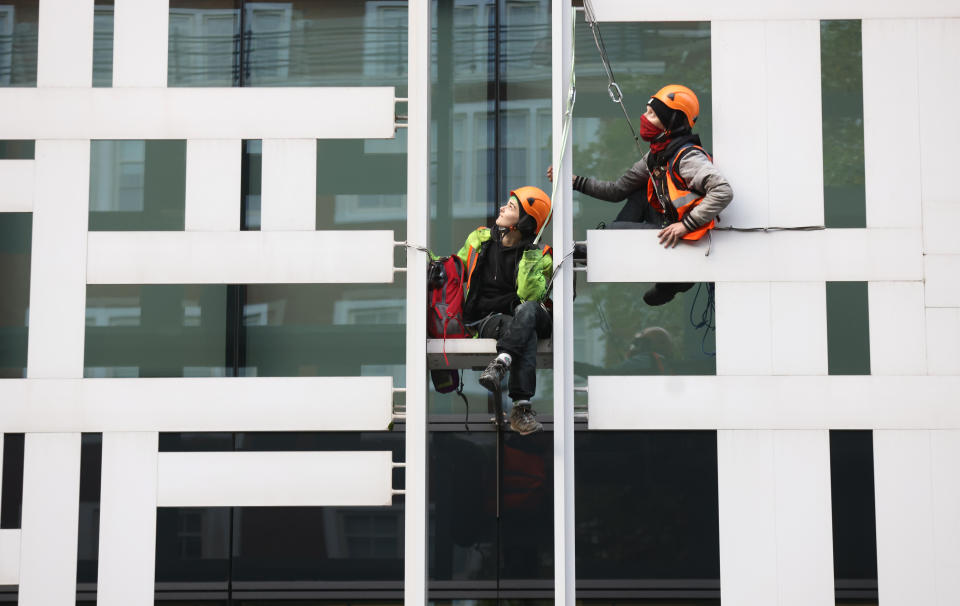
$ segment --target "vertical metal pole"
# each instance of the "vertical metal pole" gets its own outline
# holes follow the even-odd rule
[[[427,255],[423,251],[407,248],[406,365],[406,441],[404,606],[425,606],[427,597],[427,538],[428,533],[427,488],[428,468],[427,439],[426,296],[426,277]],[[423,246],[429,245],[430,74],[431,0],[410,0],[409,4],[408,77],[407,241]]]
[[[554,284],[554,322],[553,326],[554,362],[554,524],[555,606],[575,606],[574,476],[573,385],[573,314],[572,262],[566,262],[559,268]],[[563,260],[573,247],[572,204],[572,140],[567,142],[568,153],[562,155],[564,115],[570,81],[572,12],[570,0],[552,0],[552,129],[554,178],[558,180],[557,193],[553,201],[553,210],[555,264]]]

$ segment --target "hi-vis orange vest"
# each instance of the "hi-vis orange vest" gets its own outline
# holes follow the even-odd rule
[[[687,189],[687,185],[676,169],[682,157],[694,149],[703,152],[712,163],[712,158],[702,147],[695,145],[687,145],[680,148],[668,164],[665,171],[659,167],[652,170],[651,175],[647,182],[647,200],[654,209],[661,214],[666,215],[671,223],[679,221],[703,200],[704,195]],[[686,240],[699,240],[711,229],[715,226],[715,221],[711,220],[708,224],[683,236]]]

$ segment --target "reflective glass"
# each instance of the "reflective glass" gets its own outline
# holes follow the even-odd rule
[[[575,433],[576,461],[576,542],[578,579],[658,580],[671,582],[660,587],[685,587],[684,582],[699,581],[701,589],[719,589],[719,529],[716,433],[705,431],[624,431],[620,432],[579,432]]]
[[[156,581],[158,590],[164,590],[164,584],[174,583],[225,582],[229,580],[230,526],[230,508],[180,508],[158,507],[157,512],[156,557]]]
[[[870,375],[870,357],[868,287],[866,282],[826,282],[827,331],[828,341],[828,375]]]
[[[184,230],[186,174],[186,140],[96,140],[91,142],[91,157],[89,230],[94,231],[139,231]]]
[[[39,0],[0,0],[0,87],[27,87],[36,86],[37,70],[38,8]]]
[[[241,71],[239,63],[240,51],[240,0],[169,0],[168,50],[168,87],[195,86],[240,86]]]
[[[259,230],[261,223],[262,154],[262,140],[245,140],[241,143],[243,147],[242,158],[242,224],[241,230]]]
[[[0,529],[18,529],[21,525],[23,487],[23,472],[25,437],[23,433],[17,434],[5,433],[3,443],[2,477],[0,481]]]
[[[94,87],[112,87],[113,65],[114,12],[114,0],[96,0],[94,8],[93,70],[92,83]]]
[[[830,436],[832,512],[833,534],[833,556],[835,583],[838,599],[846,593],[877,589],[877,550],[872,431],[844,431],[832,430]]]
[[[866,228],[863,110],[863,90],[861,20],[830,20],[821,22],[821,78],[825,225],[829,228]]]
[[[102,434],[82,434],[81,451],[81,462],[79,496],[78,553],[77,582],[84,584],[93,584],[97,583],[100,516]]]
[[[35,151],[35,142],[32,140],[0,140],[0,160],[15,159],[34,159]]]
[[[32,213],[0,213],[0,282],[4,285],[3,294],[0,298],[0,378],[20,378],[26,375],[29,315],[32,221]]]

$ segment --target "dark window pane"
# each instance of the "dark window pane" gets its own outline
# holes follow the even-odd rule
[[[20,529],[22,508],[24,451],[24,434],[4,434],[3,447],[2,484],[2,493],[0,493],[0,528],[7,529]]]
[[[28,336],[32,226],[32,213],[0,213],[0,284],[4,285],[3,294],[0,298],[0,378],[21,378],[26,376]]]
[[[0,160],[34,159],[35,153],[35,141],[31,140],[0,140]]]
[[[835,583],[838,598],[862,596],[865,591],[877,591],[876,519],[873,462],[873,444],[871,431],[830,431],[831,477],[833,533],[833,554]]]
[[[832,375],[870,375],[869,317],[868,304],[868,287],[866,282],[826,282],[826,289],[828,342],[828,372]]]
[[[37,73],[38,7],[38,0],[0,0],[0,87],[27,87],[36,85]]]
[[[96,0],[94,8],[93,72],[92,81],[93,87],[112,87],[113,67],[114,12],[114,0]]]
[[[82,434],[81,463],[79,495],[78,559],[77,582],[95,584],[97,580],[100,518],[102,441],[102,434]]]
[[[226,583],[229,578],[230,508],[177,508],[159,507],[157,511],[156,566],[157,590],[164,590],[163,583],[218,582]]]
[[[685,581],[700,580],[709,582],[705,588],[719,589],[719,528],[716,433],[688,431],[627,431],[621,432],[576,432],[576,539],[578,579],[660,580],[672,582],[671,586],[683,588]]]
[[[830,20],[821,22],[821,78],[825,225],[830,228],[866,228],[864,165],[863,95],[861,20]]]
[[[242,158],[242,183],[241,195],[242,213],[241,230],[260,230],[261,220],[262,157],[262,140],[245,140],[241,143],[243,147]]]
[[[90,231],[103,230],[132,231],[184,230],[186,173],[186,140],[97,140],[91,142],[90,202],[89,227]]]

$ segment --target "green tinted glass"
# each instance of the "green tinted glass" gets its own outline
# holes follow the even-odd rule
[[[112,87],[113,65],[114,12],[114,0],[96,0],[94,8],[93,68],[92,81],[94,87]]]
[[[186,173],[186,140],[96,140],[91,142],[90,200],[89,229],[113,231],[142,230],[184,230]]]
[[[261,222],[262,155],[262,140],[245,140],[241,143],[243,148],[242,157],[242,182],[241,186],[242,204],[242,230],[259,230]]]
[[[833,228],[862,228],[866,226],[864,163],[863,96],[861,20],[831,20],[821,22],[821,75],[825,226]]]
[[[39,0],[0,0],[0,87],[25,87],[36,86],[37,75],[38,8]]]
[[[27,363],[28,317],[30,282],[32,219],[32,213],[0,213],[0,284],[3,284],[2,296],[0,296],[0,378],[20,378],[25,376]]]
[[[168,87],[198,86],[239,86],[241,74],[239,62],[240,18],[239,2],[232,0],[169,0],[168,45]]]
[[[826,289],[828,344],[828,372],[832,375],[870,375],[868,286],[866,282],[826,282]]]
[[[15,159],[34,159],[35,153],[35,142],[32,140],[0,140],[0,160]]]

